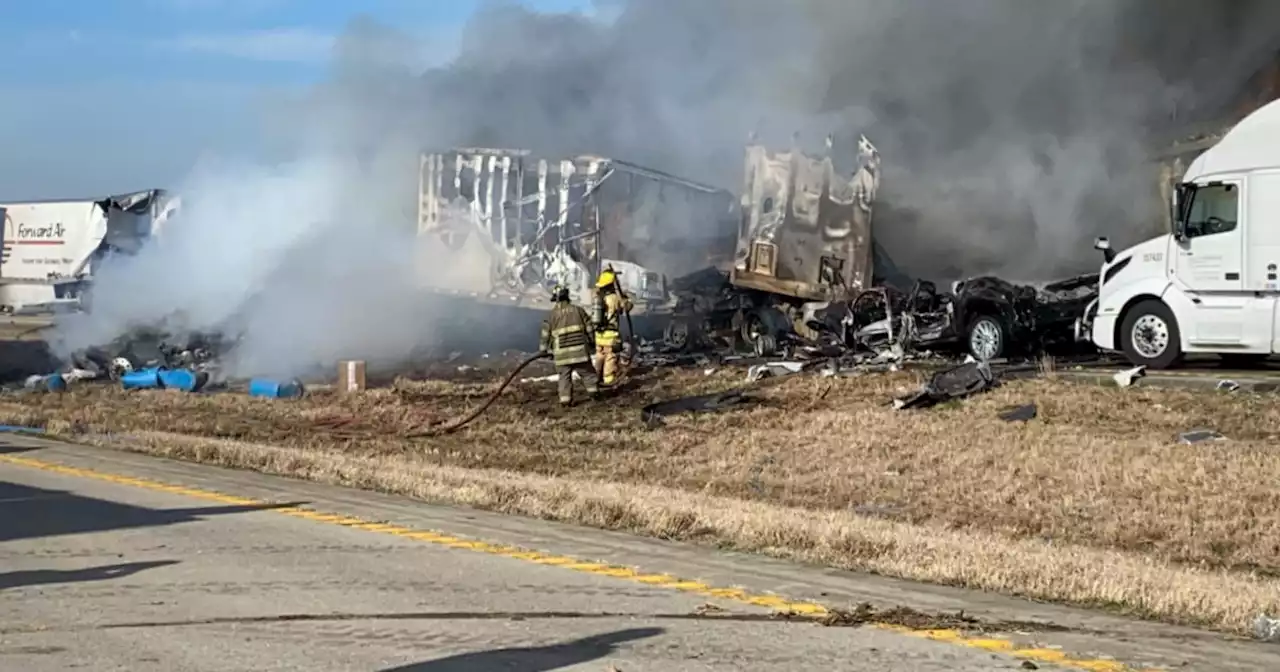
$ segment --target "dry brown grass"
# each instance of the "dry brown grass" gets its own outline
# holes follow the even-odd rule
[[[1048,380],[1014,382],[992,393],[932,410],[899,413],[886,406],[890,395],[917,383],[911,373],[843,379],[795,377],[760,392],[761,404],[718,414],[672,417],[662,429],[643,430],[637,409],[652,398],[729,388],[740,380],[741,370],[704,376],[700,370],[652,377],[630,395],[575,410],[558,409],[553,383],[518,384],[472,427],[456,435],[413,441],[396,436],[466,411],[491,389],[484,384],[399,381],[394,388],[348,397],[322,393],[298,402],[89,387],[67,394],[0,399],[0,421],[39,425],[61,433],[129,433],[133,448],[155,453],[665,537],[703,541],[897,576],[1065,601],[1115,606],[1150,616],[1241,631],[1258,612],[1280,608],[1280,450],[1280,415],[1273,398],[1206,392],[1105,388]],[[1214,427],[1233,440],[1192,446],[1177,445],[1174,434],[1196,426]],[[1026,424],[1001,422],[995,415],[1006,406],[1035,401],[1040,417]]]

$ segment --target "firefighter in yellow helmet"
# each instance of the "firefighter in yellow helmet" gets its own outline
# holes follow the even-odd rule
[[[617,273],[609,266],[602,271],[596,282],[597,292],[594,311],[596,355],[595,365],[604,386],[616,384],[620,372],[619,351],[621,347],[620,336],[622,316],[632,310],[633,304],[622,291],[617,281]]]
[[[563,405],[573,404],[573,375],[576,371],[581,378],[589,396],[598,395],[598,376],[592,364],[591,351],[594,344],[594,339],[588,314],[582,308],[571,303],[568,289],[558,285],[552,290],[553,307],[549,316],[542,323],[540,343],[540,351],[551,353],[558,376],[559,401]]]

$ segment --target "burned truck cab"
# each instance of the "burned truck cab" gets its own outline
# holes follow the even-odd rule
[[[878,151],[864,136],[859,139],[859,164],[850,177],[839,174],[830,155],[810,157],[797,149],[775,152],[755,143],[747,147],[744,184],[740,205],[741,220],[730,282],[738,288],[756,290],[805,302],[826,302],[850,299],[871,286],[873,266],[871,217],[880,177]]]

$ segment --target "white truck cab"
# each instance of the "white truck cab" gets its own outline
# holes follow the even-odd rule
[[[1097,301],[1087,312],[1085,323],[1093,343],[1102,350],[1122,352],[1132,363],[1158,370],[1176,365],[1185,353],[1208,353],[1239,360],[1260,359],[1280,351],[1280,222],[1280,101],[1273,102],[1245,117],[1218,142],[1194,160],[1173,193],[1171,232],[1116,253],[1104,237],[1094,243],[1104,254]]]

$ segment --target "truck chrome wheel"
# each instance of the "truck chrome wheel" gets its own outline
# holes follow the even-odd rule
[[[1168,306],[1158,299],[1145,299],[1126,309],[1116,334],[1119,348],[1133,365],[1147,367],[1153,370],[1167,369],[1178,364],[1183,358],[1180,329],[1176,316]]]
[[[1142,316],[1134,323],[1131,334],[1131,340],[1134,350],[1143,357],[1151,359],[1159,358],[1167,349],[1170,339],[1169,329],[1167,323],[1157,315],[1147,314]]]

